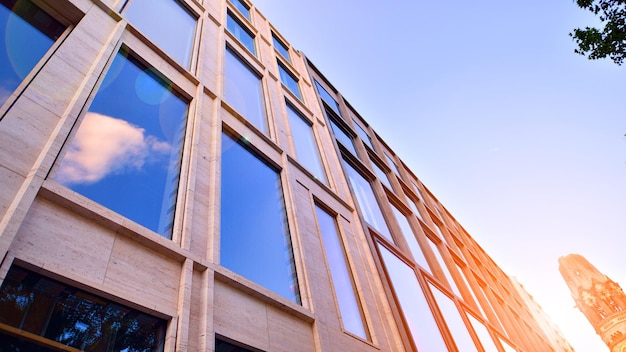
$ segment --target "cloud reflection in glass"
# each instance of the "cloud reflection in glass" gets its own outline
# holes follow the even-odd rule
[[[94,100],[74,136],[55,176],[55,180],[77,192],[166,237],[171,238],[184,134],[188,104],[173,92],[171,86],[158,72],[146,67],[122,50],[114,60]]]

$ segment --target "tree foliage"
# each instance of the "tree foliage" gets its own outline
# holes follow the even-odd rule
[[[587,27],[584,29],[577,28],[569,35],[574,39],[578,46],[575,52],[586,56],[591,60],[609,57],[617,64],[621,65],[626,57],[626,0],[575,0],[578,6],[592,12],[599,17],[604,27],[600,29],[592,27]]]

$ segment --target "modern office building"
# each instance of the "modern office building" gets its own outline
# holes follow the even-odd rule
[[[0,351],[8,351],[376,351],[564,351],[553,344],[510,279],[308,59],[296,50],[248,0],[0,0],[0,201]]]
[[[612,352],[626,352],[626,295],[618,284],[602,273],[585,258],[578,254],[570,254],[559,258],[559,269],[569,289],[578,309],[584,314],[596,331]]]

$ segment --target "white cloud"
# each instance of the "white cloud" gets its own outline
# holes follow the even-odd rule
[[[144,129],[133,125],[124,120],[92,112],[88,112],[78,130],[56,176],[57,181],[65,184],[94,183],[99,181],[110,174],[125,172],[134,169],[139,171],[145,163],[154,161],[157,159],[148,157],[156,153],[161,155],[170,153],[171,147],[168,143],[150,135],[146,136]]]

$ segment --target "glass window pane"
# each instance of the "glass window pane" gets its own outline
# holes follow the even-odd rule
[[[232,344],[218,339],[216,339],[215,344],[215,352],[252,352],[252,351]]]
[[[54,42],[65,30],[64,26],[31,2],[30,0],[0,0],[0,26],[3,30],[0,36],[0,106],[5,102],[43,56],[50,48]]]
[[[393,242],[393,240],[383,216],[370,183],[348,163],[344,161],[344,163],[351,186],[356,197],[356,201],[363,217],[376,231],[388,239]]]
[[[191,63],[191,55],[197,19],[180,3],[175,0],[132,0],[125,14],[130,23],[137,28],[162,49],[185,67],[189,68]],[[164,17],[168,18],[164,21]]]
[[[366,131],[355,121],[353,120],[357,128],[357,133],[366,145],[368,145],[373,151],[374,149],[370,138]]]
[[[272,33],[272,37],[274,46],[275,48],[282,57],[288,62],[290,62],[289,51],[287,46],[279,39]]]
[[[300,90],[299,91],[298,81],[293,77],[291,73],[286,70],[279,61],[278,65],[281,82],[299,99],[301,99]]]
[[[9,271],[0,289],[0,322],[23,331],[85,351],[157,351],[163,349],[166,321],[96,296],[26,270],[13,266]],[[27,341],[3,334],[0,338],[0,350],[4,351],[3,347],[12,346],[22,347],[24,351],[52,351],[52,349],[31,349],[32,345]],[[22,349],[9,349],[11,351],[21,351]]]
[[[443,272],[445,277],[452,289],[455,294],[460,297],[461,295],[457,287],[443,258],[441,254],[437,245],[432,241],[428,238],[428,242],[431,247],[432,251],[436,258]]]
[[[380,250],[382,258],[402,312],[407,323],[412,337],[419,351],[448,351],[439,329],[413,270],[396,256],[379,244],[378,246]]]
[[[475,294],[473,289],[469,283],[462,268],[457,264],[458,265],[456,265],[461,277],[469,291],[480,312],[485,318],[486,316]]]
[[[504,348],[505,352],[515,352],[518,351],[509,344],[505,341],[501,339],[499,339],[501,343],[503,348]]]
[[[407,243],[415,261],[419,265],[423,268],[430,271],[430,268],[415,236],[405,215],[399,211],[396,207],[392,205],[392,209],[394,213],[396,219],[401,229],[401,231]]]
[[[261,79],[236,55],[227,47],[225,59],[225,93],[224,91],[225,100],[239,112],[243,116],[259,129],[264,132],[266,131],[266,125],[265,114],[263,104],[263,97],[261,85]]]
[[[467,316],[482,345],[486,352],[498,352],[498,350],[486,327],[471,314],[467,314]]]
[[[337,115],[341,116],[338,103],[318,82],[314,80],[316,86],[319,94],[321,98]]]
[[[256,55],[255,48],[254,37],[239,21],[235,19],[231,13],[227,13],[227,27],[228,31],[236,37],[253,55]]]
[[[454,302],[446,295],[434,286],[433,285],[429,285],[434,296],[440,311],[443,316],[447,326],[454,339],[457,346],[464,351],[478,351],[464,322],[461,315]]]
[[[158,76],[154,69],[147,68],[124,52],[118,52],[94,99],[69,146],[55,177],[56,181],[89,198],[166,237],[171,238],[175,210],[188,104],[173,93],[170,85]]]
[[[386,186],[387,186],[388,189],[393,190],[393,189],[389,180],[386,173],[375,163],[373,162],[372,164],[375,172],[378,177],[379,181]]]
[[[402,176],[401,175],[401,174],[396,163],[395,162],[387,153],[384,153],[385,156],[389,164],[398,177]]]
[[[408,203],[412,210],[415,216],[421,220],[424,221],[424,220],[417,206],[413,200],[410,197]]]
[[[296,151],[296,156],[299,162],[304,166],[317,178],[324,182],[325,182],[325,177],[317,145],[314,138],[312,127],[300,114],[296,112],[290,104],[287,104],[287,111],[289,122],[291,128],[292,136]]]
[[[419,188],[415,182],[416,181],[411,180],[412,185],[413,184],[416,194],[419,199],[420,202],[422,202],[422,204],[426,204],[425,203],[424,199],[421,193]]]
[[[330,125],[334,135],[340,143],[355,155],[357,155],[356,150],[354,147],[353,143],[352,138],[345,133],[343,129],[336,125],[336,124],[333,120],[329,118]]]
[[[234,5],[237,9],[244,17],[250,21],[250,16],[249,7],[246,3],[241,0],[229,0],[230,3]]]
[[[323,210],[316,206],[317,218],[321,233],[332,281],[337,299],[344,328],[354,334],[364,339],[368,339],[364,326],[359,303],[358,303],[350,272],[349,267],[337,229],[335,219]]]
[[[280,179],[278,173],[255,156],[243,146],[224,133],[222,139],[221,200],[221,265],[295,302],[300,303],[299,292]]]

